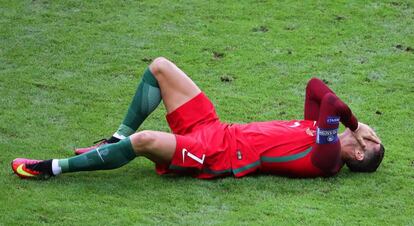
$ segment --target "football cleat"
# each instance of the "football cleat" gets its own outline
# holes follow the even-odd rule
[[[90,151],[102,146],[108,144],[108,140],[106,139],[101,139],[101,140],[94,142],[94,145],[89,147],[83,148],[76,148],[75,150],[75,154],[78,155],[83,154]]]
[[[38,171],[31,169],[30,170],[30,165],[33,165],[43,161],[41,160],[37,160],[21,158],[15,158],[11,163],[12,170],[13,170],[16,175],[23,179],[27,179],[31,178],[36,179],[47,179],[52,176],[39,171]]]

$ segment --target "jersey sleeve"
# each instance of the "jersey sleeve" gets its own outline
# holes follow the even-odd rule
[[[356,118],[352,113],[349,107],[344,103],[333,93],[326,93],[320,103],[319,116],[317,122],[316,144],[314,144],[311,158],[313,165],[320,169],[328,175],[336,174],[342,166],[341,153],[341,148],[338,136],[338,132],[339,122],[342,122],[344,125],[352,130],[356,130],[358,126],[358,122]]]
[[[335,94],[332,90],[319,79],[317,78],[313,78],[308,81],[306,89],[306,93],[304,111],[304,119],[307,120],[312,120],[314,121],[318,120],[319,116],[320,106],[322,99],[326,94],[331,93]]]
[[[312,78],[308,83],[306,90],[306,94],[304,114],[306,120],[319,120],[320,117],[322,101],[327,95],[330,96],[330,108],[335,108],[336,114],[340,116],[340,120],[343,124],[345,126],[353,131],[357,130],[358,124],[358,120],[353,114],[349,107],[337,97],[335,93],[324,83],[320,79],[316,78]]]
[[[355,131],[358,127],[358,121],[356,117],[354,115],[349,107],[337,97],[336,96],[335,107],[335,108],[339,111],[341,123],[352,131]]]

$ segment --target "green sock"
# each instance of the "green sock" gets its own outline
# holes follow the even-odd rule
[[[135,158],[136,156],[129,138],[126,138],[117,143],[111,144],[106,145],[93,150],[84,154],[65,159],[59,159],[58,164],[62,171],[62,173],[71,172],[83,171],[102,170],[113,169],[118,168],[126,164]]]
[[[152,111],[153,112],[159,104],[161,100],[161,95],[157,80],[149,69],[147,68],[139,85],[136,92],[130,105],[127,113],[122,123],[114,135],[117,138],[122,139],[131,135],[135,132]]]

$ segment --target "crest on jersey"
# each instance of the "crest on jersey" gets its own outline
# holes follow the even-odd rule
[[[242,155],[241,150],[238,149],[237,152],[237,158],[238,160],[242,160]]]
[[[311,136],[315,136],[316,131],[314,130],[309,129],[311,128],[307,128],[305,132],[306,132],[307,135]]]

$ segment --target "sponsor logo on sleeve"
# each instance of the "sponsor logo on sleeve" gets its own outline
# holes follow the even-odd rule
[[[336,116],[329,116],[327,119],[327,123],[331,125],[338,124],[340,120],[340,117]]]

